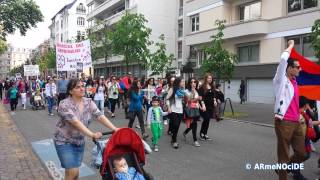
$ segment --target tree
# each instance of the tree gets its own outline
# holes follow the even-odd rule
[[[159,43],[158,41],[155,45],[158,49],[153,53],[150,55],[150,59],[148,65],[148,69],[152,71],[152,75],[160,75],[160,73],[163,77],[163,73],[165,73],[171,65],[171,64],[174,59],[174,55],[172,54],[171,53],[168,57],[166,54],[166,45],[164,42],[165,38],[163,34],[162,33],[159,37]]]
[[[315,53],[315,55],[318,59],[318,64],[320,64],[320,19],[319,19],[315,21],[313,26],[312,27],[312,45],[314,49]]]
[[[46,54],[45,53],[45,58],[47,63],[47,67],[50,69],[55,69],[56,67],[56,50],[51,48],[50,48]]]
[[[217,25],[218,33],[215,35],[211,36],[212,40],[210,43],[209,47],[205,47],[205,53],[207,54],[207,58],[203,61],[203,63],[201,67],[202,71],[206,73],[214,73],[218,82],[222,79],[226,80],[230,80],[235,67],[235,65],[237,62],[237,56],[229,52],[223,48],[223,39],[222,39],[224,35],[223,31],[225,28],[225,21],[216,20],[215,24]]]
[[[24,66],[22,63],[22,65],[15,67],[14,68],[10,70],[9,74],[12,76],[15,76],[17,72],[18,73],[21,73],[22,76],[24,73]]]
[[[0,38],[0,56],[2,54],[7,50],[7,46],[6,41],[5,41]]]
[[[103,22],[98,22],[96,27],[103,26],[102,30],[96,31],[94,33],[93,29],[90,29],[88,33],[88,38],[90,39],[91,47],[91,53],[93,61],[98,60],[96,59],[104,58],[106,64],[108,59],[111,56],[112,52],[112,44],[110,38],[110,29],[107,25],[102,23]]]
[[[0,39],[5,39],[6,35],[9,33],[14,33],[16,29],[19,29],[20,33],[25,36],[27,30],[31,28],[32,27],[36,27],[36,24],[43,21],[43,16],[40,10],[38,5],[32,0],[0,0],[0,26],[1,26],[3,31],[2,31],[0,35]]]
[[[126,71],[129,72],[129,64],[133,63],[137,63],[143,68],[147,67],[147,60],[149,56],[149,51],[148,46],[153,43],[148,39],[151,33],[151,29],[145,26],[145,24],[147,21],[142,14],[130,14],[127,12],[116,25],[114,31],[110,31],[110,38],[112,42],[112,50],[114,55],[123,55],[123,60],[126,66]],[[140,74],[141,76],[141,69]]]

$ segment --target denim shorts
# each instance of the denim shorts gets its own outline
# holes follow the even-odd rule
[[[69,143],[67,144],[59,145],[55,143],[55,147],[57,152],[57,154],[61,163],[61,167],[67,169],[73,168],[77,168],[81,166],[82,161],[84,153],[84,143],[83,145],[69,144]]]

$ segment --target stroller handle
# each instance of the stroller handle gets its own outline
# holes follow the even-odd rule
[[[102,132],[102,136],[105,136],[110,135],[114,133],[114,131],[105,131],[107,132]],[[97,141],[97,139],[93,138],[92,137],[92,142],[93,140],[94,144],[98,144]]]

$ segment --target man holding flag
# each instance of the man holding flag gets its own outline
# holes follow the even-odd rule
[[[274,108],[275,116],[275,130],[277,138],[277,149],[278,163],[284,163],[288,164],[295,163],[299,163],[303,162],[306,158],[305,153],[304,140],[304,136],[302,130],[301,124],[299,122],[299,91],[298,84],[295,78],[298,76],[301,69],[299,61],[290,57],[291,52],[294,46],[294,41],[290,40],[288,43],[288,48],[282,53],[280,62],[273,80],[274,92],[276,97],[275,100],[275,110]],[[305,179],[299,170],[289,170],[288,172],[292,172],[295,180]],[[287,180],[287,171],[285,170],[278,170],[279,180]],[[294,155],[290,156],[290,145],[294,151]]]

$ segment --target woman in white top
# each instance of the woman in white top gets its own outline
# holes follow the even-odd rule
[[[96,88],[95,86],[96,92],[95,90],[94,100],[97,106],[103,115],[104,113],[104,103],[106,95],[106,90],[107,90],[103,82],[103,79],[98,78],[97,81]]]
[[[176,149],[180,146],[177,142],[177,136],[181,121],[182,121],[183,117],[183,99],[185,95],[185,83],[184,79],[178,78],[176,78],[173,84],[173,86],[169,91],[166,100],[168,111],[170,113],[170,120],[172,123],[171,132],[172,130],[172,141],[171,139],[172,146]]]
[[[119,89],[120,87],[116,79],[116,76],[112,76],[110,79],[110,82],[108,82],[108,94],[109,102],[111,106],[111,114],[112,112],[111,117],[113,118],[115,117],[114,113],[115,111],[115,107],[119,97]]]

